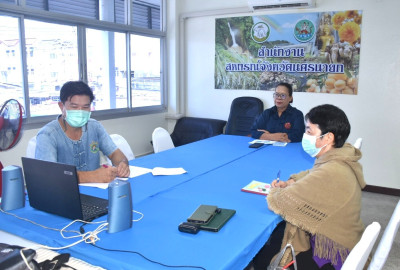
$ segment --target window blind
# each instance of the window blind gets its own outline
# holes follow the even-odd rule
[[[26,0],[26,4],[28,7],[37,8],[43,10],[77,16],[94,19],[99,19],[98,13],[99,7],[98,0]]]

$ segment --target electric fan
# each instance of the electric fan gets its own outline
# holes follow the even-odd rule
[[[0,109],[0,151],[4,151],[10,149],[17,144],[20,139],[21,135],[22,125],[23,120],[24,110],[21,104],[17,100],[13,99],[8,99]],[[1,172],[0,174],[0,197],[2,192],[1,183],[2,185]],[[0,160],[0,171],[4,168]]]

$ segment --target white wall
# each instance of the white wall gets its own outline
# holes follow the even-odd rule
[[[152,153],[153,149],[150,143],[153,130],[159,126],[166,128],[165,113],[160,113],[158,114],[153,114],[141,116],[129,117],[110,120],[105,120],[101,122],[109,134],[117,133],[123,136],[127,140],[136,156]],[[28,142],[30,138],[36,135],[39,129],[33,129],[31,130],[25,130],[20,141],[14,148],[0,153],[0,160],[4,166],[15,165],[21,166],[21,157],[25,155]]]
[[[352,125],[349,141],[354,142],[357,137],[364,137],[362,162],[367,184],[400,189],[399,170],[400,127],[398,118],[400,107],[400,96],[397,92],[400,85],[400,36],[398,32],[400,3],[396,0],[317,0],[317,8],[305,12],[356,9],[363,10],[362,40],[360,70],[359,94],[355,96],[301,93],[295,93],[293,105],[305,112],[317,104],[331,103],[340,107],[347,113]],[[179,14],[210,10],[223,10],[246,6],[247,0],[168,0],[168,34],[167,38],[169,91],[168,104],[168,114],[180,113],[179,101],[182,96],[179,91],[181,76],[187,73],[184,77],[186,83],[183,87],[186,115],[193,116],[215,118],[227,120],[231,102],[236,96],[250,95],[258,97],[264,101],[265,107],[273,106],[272,93],[263,91],[214,90],[214,70],[215,18],[223,16],[194,17],[185,20],[185,60],[187,68],[184,73],[179,71],[180,52],[179,43]],[[150,143],[152,130],[158,126],[167,127],[172,131],[175,120],[166,121],[164,113],[101,121],[109,133],[119,133],[128,140],[136,156],[146,154],[152,151]],[[37,133],[38,129],[26,130],[19,144],[13,149],[0,153],[0,160],[4,166],[21,164],[20,157],[25,155],[28,140]],[[286,11],[274,11],[274,13],[301,12],[286,9]],[[236,16],[252,15],[248,14],[232,14],[224,16]]]
[[[259,13],[266,14],[304,12],[313,12],[357,9],[363,11],[362,36],[359,85],[359,94],[354,96],[348,95],[315,94],[309,93],[294,93],[294,106],[306,113],[313,107],[320,104],[330,103],[340,107],[345,111],[352,125],[352,130],[348,141],[352,143],[359,137],[363,137],[364,142],[362,147],[363,157],[361,161],[363,165],[367,184],[400,189],[399,170],[400,127],[398,118],[400,111],[400,37],[398,33],[400,2],[396,0],[318,0],[316,9],[294,10],[278,10]],[[185,88],[186,114],[190,116],[223,119],[227,120],[231,102],[235,97],[247,95],[258,97],[263,100],[266,108],[273,106],[272,92],[265,91],[223,90],[214,90],[215,18],[252,15],[251,13],[242,13],[214,16],[198,16],[200,11],[221,10],[236,7],[246,7],[248,0],[201,0],[176,0],[179,5],[179,12],[189,17],[185,22],[185,35],[186,83]]]

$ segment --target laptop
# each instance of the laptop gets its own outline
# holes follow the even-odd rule
[[[108,213],[108,200],[88,195],[82,194],[79,191],[77,170],[76,172],[76,166],[22,157],[22,162],[27,191],[31,207],[49,213],[68,218],[73,220],[78,219],[86,221],[90,221],[96,218],[104,215]]]

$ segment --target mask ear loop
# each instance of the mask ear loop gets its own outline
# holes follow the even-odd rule
[[[66,132],[67,131],[67,127],[65,118],[63,115],[62,118],[64,128],[64,132]]]
[[[331,132],[326,132],[326,133],[320,136],[319,137],[319,138],[324,137],[324,136],[329,134]],[[328,143],[326,144],[321,147],[319,147],[320,151],[325,147],[329,144]]]

